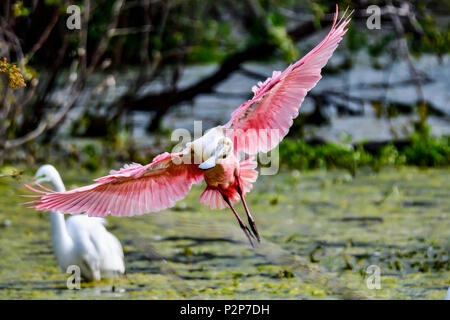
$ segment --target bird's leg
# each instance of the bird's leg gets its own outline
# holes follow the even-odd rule
[[[253,233],[256,237],[258,241],[259,243],[260,241],[260,237],[256,227],[256,223],[255,223],[254,219],[250,213],[243,194],[238,177],[236,177],[237,185],[237,190],[240,197],[243,203],[247,216],[249,224]]]
[[[252,235],[253,236],[248,228],[244,223],[234,208],[230,200],[227,196],[222,194],[223,198],[228,205],[229,206],[236,217],[242,230],[243,230],[249,241],[252,246],[253,248],[254,246],[253,242],[251,239]]]

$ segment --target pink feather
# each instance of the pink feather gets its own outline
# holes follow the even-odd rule
[[[313,88],[321,78],[321,70],[332,55],[347,30],[345,28],[349,22],[351,13],[345,17],[346,12],[337,23],[338,10],[336,6],[336,12],[331,30],[328,34],[317,46],[301,59],[288,67],[282,72],[274,71],[271,78],[253,87],[254,97],[250,100],[243,104],[232,113],[230,121],[224,126],[227,130],[227,135],[234,143],[235,152],[242,151],[251,155],[260,152],[267,152],[274,148],[286,135],[293,123],[293,119],[297,117],[300,106],[309,90]]]
[[[103,217],[109,214],[123,216],[128,216],[161,210],[173,206],[175,202],[185,197],[193,184],[201,182],[203,178],[203,172],[192,164],[175,164],[172,160],[183,155],[166,153],[157,156],[150,164],[144,166],[137,164],[126,165],[120,171],[111,171],[110,175],[96,179],[96,183],[64,192],[46,192],[40,200],[31,202],[36,203],[33,207],[38,210],[53,210],[71,214],[86,213],[90,216],[98,216]],[[33,191],[40,192],[34,188],[26,186]]]

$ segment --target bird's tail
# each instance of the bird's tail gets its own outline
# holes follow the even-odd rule
[[[223,209],[227,207],[227,205],[223,198],[223,197],[218,188],[214,188],[207,186],[206,188],[200,196],[198,201],[202,203],[206,206],[211,208],[212,209]]]
[[[256,161],[254,156],[251,156],[246,159],[241,161],[240,162],[240,175],[239,173],[240,184],[242,187],[244,194],[249,192],[253,189],[253,184],[256,180],[258,176],[258,174],[257,170],[255,170],[257,166],[257,161]]]

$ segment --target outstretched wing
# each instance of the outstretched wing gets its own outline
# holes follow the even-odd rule
[[[103,217],[109,214],[117,216],[126,216],[137,215],[157,211],[174,206],[175,202],[185,197],[194,183],[199,183],[203,178],[203,171],[193,164],[186,164],[182,162],[184,154],[180,153],[171,154],[166,152],[154,158],[151,163],[144,166],[134,163],[130,165],[126,165],[118,171],[111,171],[110,175],[95,179],[96,183],[64,192],[56,192],[40,191],[28,185],[28,189],[42,193],[39,200],[29,202],[36,210],[52,210],[75,214],[85,213],[91,216],[98,216]]]
[[[274,71],[272,77],[252,88],[254,95],[252,99],[243,104],[232,113],[231,119],[225,126],[227,136],[234,142],[235,152],[242,151],[251,155],[260,152],[267,152],[274,148],[284,137],[288,132],[293,123],[293,119],[297,117],[300,106],[309,90],[314,87],[321,77],[321,70],[331,56],[346,32],[345,28],[349,22],[351,13],[347,17],[345,13],[337,23],[338,10],[336,5],[336,12],[331,30],[325,38],[316,47],[300,60],[290,66],[282,72]]]

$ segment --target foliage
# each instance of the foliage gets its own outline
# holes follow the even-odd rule
[[[23,6],[23,1],[18,1],[13,5],[13,9],[14,15],[15,17],[26,16],[29,14],[29,10],[28,8]]]
[[[269,41],[277,46],[280,50],[283,56],[284,62],[285,60],[288,64],[294,60],[299,58],[299,54],[292,39],[289,36],[287,30],[285,26],[286,22],[284,18],[277,14],[273,13],[269,15],[268,24],[268,31]]]
[[[428,132],[422,133],[417,132],[412,135],[408,144],[403,147],[397,147],[391,143],[381,147],[376,153],[371,153],[364,148],[364,144],[361,144],[356,147],[348,144],[341,144],[329,143],[318,145],[309,144],[302,140],[295,140],[291,138],[286,138],[280,145],[280,157],[282,165],[292,168],[303,170],[322,168],[330,169],[335,168],[344,168],[354,173],[357,168],[366,167],[371,167],[376,170],[386,166],[411,165],[425,167],[446,166],[450,165],[450,137],[446,137],[436,138],[428,134]]]
[[[450,136],[438,138],[434,138],[429,135],[429,128],[425,128],[425,132],[415,132],[411,138],[411,144],[402,150],[408,164],[413,164],[419,166],[445,166],[450,164]]]
[[[280,145],[280,155],[281,163],[289,167],[304,170],[319,168],[327,168],[327,169],[343,167],[352,171],[357,167],[370,163],[371,156],[358,149],[356,150],[350,145],[341,145],[330,143],[322,145],[312,145],[307,143],[302,140],[294,140],[290,138],[286,138]]]
[[[419,55],[424,52],[428,52],[435,53],[439,56],[442,56],[450,51],[450,23],[445,26],[439,26],[434,17],[428,12],[427,12],[419,19],[419,23],[423,33],[423,37],[421,38],[416,37],[412,38],[411,43],[411,47],[415,55]]]
[[[8,63],[6,58],[3,58],[3,60],[0,59],[0,73],[7,73],[8,75],[8,86],[13,89],[16,89],[25,86],[25,83],[22,75],[19,68],[16,65]]]

